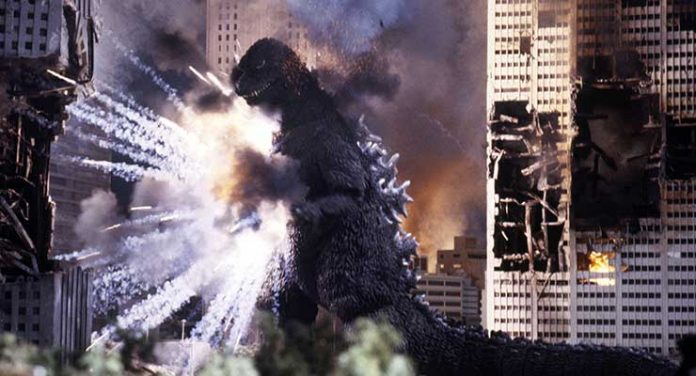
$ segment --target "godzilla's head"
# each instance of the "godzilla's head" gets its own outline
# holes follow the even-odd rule
[[[231,78],[235,92],[246,100],[249,105],[262,105],[279,106],[294,96],[301,95],[312,82],[313,78],[296,53],[285,44],[277,40],[267,38],[258,41],[250,47],[237,66],[233,69]]]

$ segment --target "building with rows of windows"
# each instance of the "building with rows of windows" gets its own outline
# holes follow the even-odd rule
[[[423,294],[424,299],[428,302],[429,306],[443,314],[447,317],[454,320],[459,321],[467,325],[481,325],[480,296],[480,291],[473,282],[471,278],[464,274],[453,275],[441,274],[423,274],[417,284],[418,292]]]
[[[488,0],[488,121],[487,328],[536,339],[641,347],[658,354],[675,354],[676,340],[696,329],[693,319],[696,307],[696,242],[693,235],[696,224],[696,24],[696,2],[680,0]]]
[[[305,28],[295,21],[291,14],[285,0],[263,0],[253,1],[231,0],[207,0],[207,44],[206,48],[208,65],[219,73],[228,74],[235,65],[235,60],[242,56],[251,45],[258,40],[267,37],[272,37],[283,41],[296,51],[310,68],[316,67],[317,53],[308,40]]]

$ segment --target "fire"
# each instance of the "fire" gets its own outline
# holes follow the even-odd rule
[[[610,264],[610,259],[613,258],[611,254],[591,251],[588,256],[590,263],[589,268],[590,272],[603,273],[611,273],[615,272],[615,267]]]
[[[595,251],[591,251],[588,255],[588,259],[590,263],[589,267],[589,271],[595,273],[615,273],[615,267],[610,264],[610,260],[614,258],[614,253],[604,253]],[[590,281],[600,286],[615,286],[615,279],[608,277],[604,277],[602,278],[591,278]]]

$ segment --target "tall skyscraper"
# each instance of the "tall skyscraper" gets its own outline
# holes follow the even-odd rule
[[[693,236],[696,220],[696,3],[678,0],[488,0],[488,162],[487,279],[488,329],[507,331],[511,334],[550,341],[588,342],[645,348],[656,353],[675,353],[675,340],[696,328],[694,318],[696,306],[696,243]]]
[[[259,39],[266,37],[272,37],[283,41],[296,51],[300,55],[310,68],[316,67],[317,53],[312,47],[307,38],[306,31],[291,15],[285,0],[257,0],[253,1],[239,0],[207,0],[207,43],[206,48],[208,65],[223,74],[228,74],[234,66],[236,58],[241,57],[248,48]]]
[[[52,142],[63,132],[66,116],[65,107],[76,99],[81,85],[89,83],[93,70],[93,45],[95,33],[90,0],[69,1],[47,0],[43,1],[0,1],[0,332],[12,333],[42,346],[60,348],[63,362],[67,361],[70,353],[86,349],[91,331],[91,290],[90,275],[78,268],[60,264],[51,258],[55,206],[49,193],[49,178]]]

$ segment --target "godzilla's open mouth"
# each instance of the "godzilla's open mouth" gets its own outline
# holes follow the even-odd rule
[[[247,94],[243,94],[242,97],[246,99],[251,99],[256,98],[258,97],[272,86],[274,82],[269,82],[261,88],[257,90],[252,91],[252,92]]]

